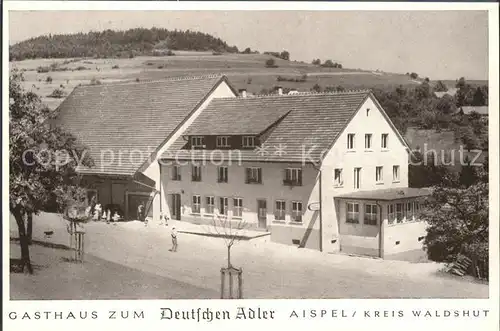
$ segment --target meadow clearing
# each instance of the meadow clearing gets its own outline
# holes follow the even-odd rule
[[[290,61],[274,58],[276,67],[268,68],[264,63],[272,56],[261,54],[230,54],[214,55],[210,52],[193,52],[181,51],[172,56],[142,56],[131,58],[111,58],[39,59],[10,62],[10,68],[23,71],[25,88],[31,90],[41,96],[44,103],[54,110],[76,86],[95,83],[107,83],[123,81],[131,81],[158,80],[170,77],[190,75],[225,74],[237,89],[245,89],[252,94],[259,94],[262,90],[280,86],[284,88],[294,88],[300,91],[309,91],[316,83],[324,88],[328,86],[341,86],[347,89],[386,87],[402,85],[415,85],[419,83],[404,75],[353,69],[326,68],[302,62]],[[62,91],[58,98],[48,97],[57,89]],[[278,80],[278,76],[296,81]]]

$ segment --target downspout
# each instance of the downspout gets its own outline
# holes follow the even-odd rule
[[[379,203],[377,199],[375,202],[378,208],[380,216],[379,217],[379,257],[382,258],[384,257],[383,250],[383,234],[384,236],[382,225],[383,227],[382,211],[382,207]]]
[[[163,216],[162,205],[162,166],[160,160],[158,160],[159,172],[159,185],[160,191],[159,189],[160,209],[160,220]]]
[[[319,172],[319,221],[320,219],[319,226],[319,246],[321,253],[323,250],[323,231],[322,210],[322,172],[321,168],[319,168],[313,163],[312,162],[313,167]]]

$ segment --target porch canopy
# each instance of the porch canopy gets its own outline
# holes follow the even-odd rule
[[[431,191],[429,188],[410,188],[406,187],[404,188],[394,188],[374,190],[361,191],[357,191],[339,195],[335,198],[346,199],[366,200],[381,201],[389,201],[402,199],[415,198],[430,195]]]

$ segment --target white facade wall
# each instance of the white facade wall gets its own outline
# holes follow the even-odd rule
[[[151,162],[147,164],[140,170],[143,174],[156,181],[156,190],[160,191],[161,186],[160,179],[160,171],[159,160],[163,152],[164,152],[170,147],[172,143],[176,141],[208,105],[214,98],[231,97],[236,97],[236,95],[225,81],[222,81],[219,85],[205,100],[200,106],[183,124],[173,135],[170,139],[163,144],[156,153],[156,157]],[[159,221],[160,214],[162,213],[160,196],[156,195],[153,201],[153,221]]]
[[[228,197],[229,219],[232,219],[233,198],[243,198],[243,212],[242,218],[253,227],[257,227],[258,223],[257,206],[257,200],[267,200],[267,226],[269,227],[275,224],[291,224],[290,215],[292,201],[299,201],[303,203],[304,220],[311,219],[312,211],[307,210],[307,205],[314,201],[318,201],[317,180],[318,171],[314,169],[312,165],[304,166],[298,164],[276,163],[246,162],[229,164],[226,162],[219,165],[228,167],[228,183],[218,183],[217,165],[206,162],[205,166],[200,163],[202,171],[202,180],[194,183],[191,178],[192,170],[192,162],[185,161],[180,167],[181,175],[181,181],[172,181],[172,165],[162,165],[162,208],[171,219],[169,194],[181,194],[181,219],[203,218],[207,221],[212,219],[213,215],[207,214],[205,203],[207,196],[215,196],[215,213],[219,213],[219,197]],[[288,187],[283,184],[285,168],[302,168],[303,186]],[[245,184],[245,167],[260,167],[262,171],[262,184]],[[285,221],[275,221],[274,213],[276,200],[286,200],[286,212]],[[192,214],[192,195],[201,195],[201,213],[197,214]],[[294,224],[295,227],[308,226],[304,221],[304,225]],[[315,229],[320,225],[316,224]]]
[[[356,191],[376,190],[397,187],[408,187],[408,165],[409,155],[405,145],[398,137],[398,133],[392,128],[390,124],[371,98],[368,98],[348,124],[324,159],[321,167],[322,175],[322,209],[323,229],[322,234],[323,250],[331,252],[339,251],[339,230],[342,229],[345,234],[361,233],[372,233],[370,229],[353,224],[344,223],[340,228],[338,222],[339,209],[338,202],[334,203],[335,196]],[[337,187],[334,183],[334,171],[337,167],[343,170],[343,185]],[[361,168],[359,189],[354,188],[354,171],[357,167]],[[375,175],[377,165],[383,167],[383,181],[377,183]],[[348,151],[347,146],[348,134],[354,134],[355,140],[354,149]],[[381,135],[388,133],[388,149],[381,149]],[[365,134],[372,134],[372,149],[365,149]],[[400,172],[398,181],[393,181],[393,165],[399,165]]]

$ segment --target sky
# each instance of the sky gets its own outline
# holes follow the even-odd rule
[[[344,67],[400,73],[415,72],[420,76],[435,79],[455,79],[462,77],[469,79],[488,79],[488,13],[484,11],[16,11],[10,11],[9,22],[10,44],[40,35],[97,31],[107,29],[124,30],[137,27],[155,27],[171,29],[194,30],[211,34],[242,50],[249,46],[252,50],[267,51],[289,51],[293,60],[310,62],[316,58],[342,63]]]

